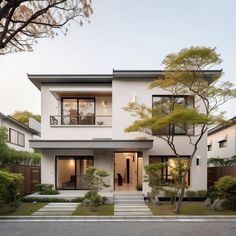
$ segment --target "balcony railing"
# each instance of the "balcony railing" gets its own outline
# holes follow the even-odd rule
[[[86,116],[72,115],[62,115],[64,116],[56,115],[51,115],[50,118],[50,125],[53,126],[61,126],[65,125],[67,126],[72,125],[84,126],[82,125],[101,126],[111,126],[112,124],[112,116],[110,115],[90,115]]]

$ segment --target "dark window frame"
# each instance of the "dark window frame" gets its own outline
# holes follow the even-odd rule
[[[60,158],[64,158],[62,157],[67,158],[74,159],[75,163],[75,177],[77,173],[76,160],[92,160],[92,166],[94,166],[94,156],[90,156],[82,155],[84,156],[68,155],[59,155],[55,156],[55,189],[58,190],[69,190],[65,188],[58,188],[57,173],[58,175],[57,165],[59,157]],[[77,184],[77,178],[75,178],[75,185],[74,189],[68,189],[71,190],[90,190],[88,189],[78,189],[76,188]],[[81,169],[81,166],[80,167]]]
[[[222,148],[227,147],[227,140],[222,140],[218,142],[219,144],[219,148]]]
[[[178,158],[174,155],[150,155],[149,158],[149,164],[156,164],[150,162],[151,158],[156,158],[161,160],[162,161],[158,163],[164,163],[168,162],[168,158]],[[167,186],[170,181],[168,179],[168,166],[161,168],[162,183],[163,181],[162,185],[164,186]],[[190,186],[191,184],[190,174],[190,170],[189,169],[187,176],[188,180],[186,181],[188,182],[187,185]],[[186,158],[190,159],[190,156],[186,155],[181,155],[180,159],[181,158]],[[164,178],[165,176],[165,180]]]
[[[21,147],[25,147],[25,134],[18,131],[12,128],[9,128],[9,135],[8,142],[14,145],[20,146]],[[11,140],[12,134],[11,136],[11,131],[15,131],[17,134],[17,143],[12,142]],[[22,135],[23,137],[23,145],[19,144],[19,135]]]
[[[190,95],[159,95],[155,94],[153,95],[152,96],[152,111],[154,108],[154,103],[153,101],[155,97],[159,97],[159,98],[163,97],[174,98],[192,98],[193,109],[194,107],[195,109],[195,101],[194,96]],[[170,135],[185,136],[186,134],[186,132],[180,133],[176,133],[176,132],[173,126],[173,124],[170,124],[168,128],[167,126],[167,132],[162,133],[158,131],[157,132],[153,132],[153,135],[159,136],[164,135]],[[195,134],[195,128],[193,125],[192,128],[187,130],[187,125],[185,125],[185,129],[188,131],[191,130],[193,131],[189,134],[188,135],[194,136]],[[187,99],[185,99],[185,105],[187,105]],[[174,133],[171,133],[171,131],[175,131]]]
[[[208,151],[212,151],[212,145],[207,145],[207,149]]]
[[[79,100],[82,99],[86,99],[84,100],[88,99],[89,101],[89,99],[94,101],[94,115],[93,124],[91,125],[95,125],[96,109],[96,97],[86,96],[82,97],[84,96],[74,96],[70,97],[61,97],[61,114],[62,118],[61,120],[61,124],[64,124],[63,117],[64,116],[63,101],[65,99],[76,99],[77,107],[77,124],[75,125],[80,125],[79,116]]]

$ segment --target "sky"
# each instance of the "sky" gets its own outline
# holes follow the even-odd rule
[[[27,78],[27,74],[67,74],[96,73],[111,74],[113,69],[138,69],[153,70],[164,69],[161,63],[167,54],[192,46],[203,46],[216,47],[217,52],[221,54],[223,62],[217,69],[223,69],[224,73],[222,80],[228,80],[236,84],[236,0],[154,0],[93,0],[92,5],[94,12],[90,20],[90,24],[85,23],[82,27],[77,23],[72,23],[66,37],[61,33],[55,39],[40,39],[31,52],[22,52],[0,56],[0,113],[10,114],[16,110],[28,110],[40,115],[40,92]],[[234,108],[236,100],[224,104],[222,109],[226,111],[226,117],[230,118],[236,115]]]

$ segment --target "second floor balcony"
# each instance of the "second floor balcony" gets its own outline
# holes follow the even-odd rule
[[[62,115],[64,116],[56,115],[51,115],[50,118],[50,126],[111,126],[112,124],[112,116],[110,115],[88,115],[84,116],[80,115]]]

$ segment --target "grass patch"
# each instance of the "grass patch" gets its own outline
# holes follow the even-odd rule
[[[0,216],[26,216],[30,215],[39,209],[45,206],[48,203],[38,203],[34,204],[30,203],[21,203],[19,207],[16,210],[8,205],[9,204],[1,204],[0,207]]]
[[[86,216],[96,216],[100,215],[101,216],[114,215],[114,205],[112,204],[105,204],[100,206],[99,206],[95,212],[91,210],[92,209],[88,206],[79,205],[75,211],[74,211],[73,215]]]
[[[203,205],[202,206],[202,202],[183,202],[181,206],[180,214],[183,215],[236,215],[236,211],[230,210],[214,211]],[[157,206],[153,205],[148,205],[150,209],[154,215],[177,215],[173,212],[174,210],[172,206],[171,206],[169,202],[161,202],[161,205]]]

